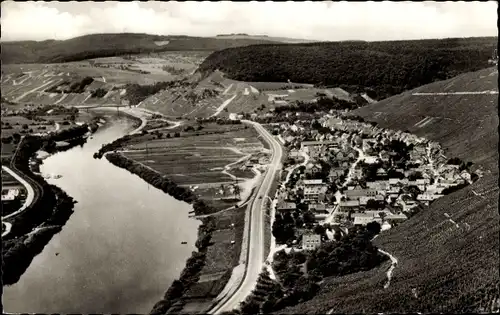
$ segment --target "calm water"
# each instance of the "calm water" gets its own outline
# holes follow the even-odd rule
[[[60,174],[63,178],[47,180],[52,184],[59,186],[77,201],[74,212],[60,233],[54,236],[43,252],[36,257],[18,283],[3,288],[3,305],[6,312],[52,313],[147,313],[162,296],[173,280],[179,276],[186,260],[195,249],[194,244],[196,240],[199,221],[188,218],[188,212],[192,210],[192,206],[177,200],[150,186],[138,177],[109,163],[105,158],[99,160],[93,159],[93,155],[102,145],[120,137],[133,128],[129,120],[116,120],[110,126],[97,132],[83,147],[76,147],[68,151],[56,154],[46,159],[41,167],[42,174]],[[182,245],[181,241],[187,241],[189,245]]]

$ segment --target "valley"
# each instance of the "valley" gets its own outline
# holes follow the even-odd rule
[[[3,215],[2,236],[10,267],[20,260],[25,270],[10,278],[6,291],[8,311],[87,312],[214,313],[291,313],[460,312],[494,312],[500,303],[498,263],[498,70],[487,63],[494,38],[470,38],[420,41],[311,43],[292,39],[235,34],[213,37],[176,37],[102,34],[94,52],[80,49],[88,44],[85,36],[55,43],[21,58],[24,48],[17,43],[5,44],[8,63],[2,66],[2,164],[27,181],[27,185],[8,172],[2,172],[2,184],[14,192],[2,192],[2,202],[13,208]],[[53,281],[59,302],[54,305],[46,294],[24,307],[22,301],[44,287],[44,281]],[[115,285],[100,285],[94,276],[85,278],[87,268],[97,268],[102,277],[122,279]],[[49,198],[54,209],[35,217],[41,198]],[[63,268],[63,277],[53,272],[42,275],[43,265]],[[113,301],[111,293],[127,287],[120,295],[123,305]],[[105,255],[116,268],[99,267]],[[136,281],[121,273],[139,278],[136,290],[128,287]],[[70,304],[76,295],[83,298],[71,309]],[[64,292],[83,283],[86,289]],[[95,305],[100,294],[107,297],[101,305]],[[28,209],[23,216],[15,212],[22,207]],[[75,206],[69,206],[69,198],[75,198]],[[168,258],[179,253],[175,261]]]

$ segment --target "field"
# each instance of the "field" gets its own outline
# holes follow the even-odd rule
[[[333,313],[419,312],[466,313],[491,312],[496,299],[500,298],[498,260],[499,234],[498,203],[498,127],[497,104],[498,94],[436,95],[427,96],[414,93],[498,91],[498,73],[496,69],[490,68],[475,72],[464,74],[452,79],[427,85],[356,110],[354,114],[362,116],[366,120],[379,122],[379,126],[403,130],[407,129],[414,133],[440,142],[448,156],[455,156],[474,163],[473,168],[484,169],[484,176],[472,185],[441,198],[396,228],[384,232],[373,242],[380,248],[390,253],[398,259],[389,288],[384,290],[382,280],[386,269],[378,268],[369,272],[327,280],[320,293],[310,301],[285,309],[279,313],[323,313],[333,309]],[[436,118],[423,126],[422,120],[427,117]],[[449,222],[448,215],[455,223]]]
[[[2,95],[6,100],[20,103],[75,105],[121,104],[125,92],[122,88],[125,84],[135,83],[143,85],[152,84],[158,82],[175,80],[191,74],[206,56],[209,52],[170,52],[118,57],[99,58],[82,61],[59,64],[35,64],[3,65],[1,83]],[[91,77],[95,80],[80,93],[52,93],[45,90],[59,85],[66,81],[72,83],[81,81],[85,77]],[[90,94],[97,89],[104,89],[106,94],[101,97],[95,97]]]
[[[217,226],[212,238],[213,243],[208,250],[206,263],[201,272],[200,279],[184,296],[183,299],[186,304],[183,309],[182,313],[193,313],[195,309],[201,312],[205,310],[209,305],[207,298],[211,299],[216,297],[223,289],[230,276],[231,271],[238,263],[241,247],[245,213],[245,208],[241,208],[228,211],[216,216],[217,220]]]
[[[136,141],[132,144],[127,145],[123,153],[128,157],[144,164],[167,176],[179,185],[190,187],[195,190],[197,194],[217,209],[225,209],[235,204],[236,192],[233,187],[237,177],[242,198],[248,194],[250,189],[246,183],[256,175],[244,165],[244,161],[252,155],[256,155],[261,152],[263,147],[255,130],[243,124],[237,125],[219,125],[212,123],[202,125],[204,129],[197,131],[185,131],[179,132],[179,137],[173,137],[180,128],[161,131],[164,135],[159,139],[151,135],[144,136],[145,141]]]

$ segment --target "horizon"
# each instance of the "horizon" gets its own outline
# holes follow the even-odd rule
[[[98,2],[73,2],[69,3],[49,2],[25,2],[3,1],[1,5],[2,15],[1,42],[27,41],[62,40],[93,34],[118,34],[125,33],[173,36],[167,34],[186,34],[176,36],[205,37],[214,37],[220,34],[234,34],[245,33],[253,36],[286,37],[284,38],[318,41],[383,41],[458,38],[483,37],[498,37],[497,20],[497,10],[498,6],[496,1],[479,2],[337,2],[250,2],[238,3],[225,1],[217,2],[139,2],[135,1],[124,3],[114,1]]]
[[[251,34],[247,34],[243,35],[239,34],[218,34],[210,36],[199,36],[179,34],[174,34],[168,35],[145,33],[121,32],[123,33],[93,33],[85,34],[66,39],[57,39],[51,38],[40,40],[4,40],[0,38],[0,42],[6,43],[25,42],[31,42],[60,41],[70,40],[78,38],[87,36],[100,35],[140,35],[151,36],[174,37],[181,37],[204,38],[214,38],[220,36],[224,36],[233,35],[238,36],[261,37],[277,38],[281,36],[274,36],[262,34],[257,35]],[[498,38],[498,35],[494,36],[479,36],[457,37],[426,38],[416,39],[400,39],[378,40],[347,39],[343,40],[316,40],[296,38],[282,37],[283,38],[293,39],[298,40],[306,40],[314,42],[347,42],[351,41],[366,42],[380,42],[403,41],[437,40],[456,39],[481,38]],[[276,43],[279,44],[290,44],[288,43]],[[302,44],[300,43],[292,43],[295,44]]]

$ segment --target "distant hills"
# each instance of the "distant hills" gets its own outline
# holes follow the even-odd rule
[[[251,35],[243,33],[239,33],[235,34],[222,34],[216,35],[216,38],[233,39],[244,39],[265,40],[283,43],[307,43],[320,42],[317,40],[313,40],[301,39],[282,37],[273,37],[266,35]]]
[[[228,78],[243,81],[282,82],[290,81],[327,86],[341,87],[350,92],[365,92],[374,99],[382,99],[422,85],[451,78],[461,73],[478,70],[489,66],[488,62],[497,43],[497,37],[484,37],[480,38],[459,38],[427,40],[372,42],[355,41],[335,42],[321,42],[294,44],[266,44],[231,48],[214,52],[200,65],[199,72],[207,74],[216,69],[225,73]],[[230,36],[247,36],[235,34]]]
[[[277,43],[282,42],[269,38],[261,38],[243,37],[239,38],[211,37],[193,37],[181,35],[171,36],[165,36],[130,33],[120,34],[95,34],[82,36],[66,40],[27,41],[7,42],[1,42],[1,56],[3,64],[28,63],[53,63],[77,61],[93,58],[117,56],[119,55],[167,51],[184,51],[197,50],[212,51],[250,45]]]
[[[332,277],[325,279],[319,294],[309,301],[276,312],[280,314],[324,314],[330,311],[334,314],[355,313],[486,313],[498,312],[500,305],[499,243],[498,182],[498,123],[498,94],[489,93],[475,94],[452,94],[458,92],[473,92],[498,91],[498,70],[494,67],[475,72],[463,74],[448,80],[432,83],[356,110],[351,114],[363,117],[367,121],[375,121],[381,127],[408,131],[441,143],[447,157],[457,157],[474,163],[473,169],[480,166],[484,171],[484,176],[472,185],[438,199],[430,206],[396,227],[382,233],[374,242],[376,246],[394,255],[398,260],[389,288],[383,288],[389,263],[372,270],[341,277]],[[451,93],[446,95],[430,95],[417,93]]]

